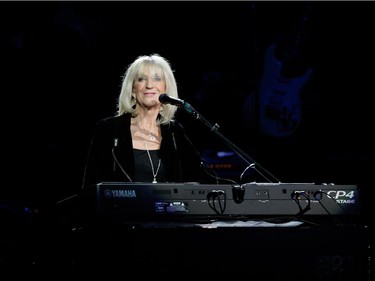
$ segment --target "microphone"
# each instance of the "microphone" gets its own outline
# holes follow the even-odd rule
[[[192,114],[195,118],[199,118],[199,115],[192,106],[188,103],[181,99],[176,98],[172,97],[167,94],[160,94],[159,97],[159,101],[164,104],[169,104],[181,107],[187,111],[188,113]]]
[[[159,101],[164,104],[169,104],[177,106],[183,106],[187,103],[185,101],[177,98],[174,98],[170,96],[167,94],[160,94],[159,97]]]

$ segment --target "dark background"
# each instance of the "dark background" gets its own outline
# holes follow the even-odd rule
[[[114,114],[122,76],[127,66],[139,55],[158,53],[170,61],[178,82],[180,97],[189,103],[212,124],[219,123],[221,133],[283,182],[303,182],[349,184],[358,184],[366,213],[373,194],[372,177],[374,170],[373,101],[374,47],[373,38],[375,22],[373,15],[374,4],[370,2],[219,2],[145,2],[0,2],[0,41],[3,75],[4,142],[3,150],[5,167],[4,179],[11,181],[3,189],[6,198],[26,200],[38,208],[42,209],[79,192],[92,131],[97,120]],[[305,82],[298,93],[303,101],[301,123],[291,136],[279,138],[262,134],[258,117],[261,78],[265,75],[264,66],[266,49],[274,44],[281,49],[287,43],[294,44],[298,35],[302,36],[299,52],[303,60],[297,72],[290,75],[291,79],[306,72],[309,67],[313,70],[311,78]],[[178,114],[197,146],[205,155],[208,162],[230,164],[230,169],[217,169],[220,175],[238,180],[246,165],[234,156],[219,161],[214,154],[218,151],[231,151],[221,140],[200,123],[184,112]],[[245,180],[264,180],[249,172]],[[304,19],[307,7],[311,8],[309,17]]]
[[[189,103],[212,124],[218,124],[221,133],[282,182],[297,182],[351,184],[359,185],[364,218],[372,233],[370,216],[372,199],[374,195],[372,176],[374,172],[373,94],[375,56],[373,3],[356,1],[338,2],[280,2],[215,1],[161,2],[156,1],[124,2],[56,2],[0,2],[0,21],[2,144],[2,167],[1,206],[4,217],[12,226],[9,237],[18,234],[9,248],[11,253],[25,246],[26,251],[35,244],[29,232],[14,232],[13,222],[29,222],[24,217],[43,214],[51,221],[57,220],[55,208],[61,201],[66,202],[80,192],[86,157],[95,123],[101,118],[114,115],[122,77],[127,66],[139,55],[158,53],[170,61],[178,83],[180,97]],[[293,82],[311,68],[312,74],[295,93],[302,99],[301,122],[290,136],[280,137],[264,134],[259,118],[262,78],[273,74],[266,71],[265,62],[267,49],[274,44],[278,51],[291,49],[299,35],[301,40],[298,50],[302,59],[292,73],[284,74]],[[219,159],[215,153],[221,151],[234,154],[221,139],[185,112],[179,110],[177,117],[181,119],[197,147],[201,150],[209,164],[214,166],[220,176],[238,181],[247,164],[234,155]],[[243,182],[267,181],[251,170],[244,175]],[[305,19],[307,7],[311,11]]]

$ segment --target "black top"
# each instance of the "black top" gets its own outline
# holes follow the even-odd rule
[[[135,173],[136,167],[130,128],[131,118],[131,114],[125,114],[120,116],[111,117],[99,120],[95,128],[88,154],[83,184],[83,188],[87,189],[100,182],[108,181],[117,182],[135,182],[142,178],[141,174]],[[187,182],[212,183],[216,181],[207,175],[201,165],[202,159],[196,148],[192,144],[186,136],[182,126],[176,121],[172,121],[169,125],[160,125],[162,140],[159,155],[163,165],[164,175],[163,181],[168,182]],[[163,179],[158,177],[158,183]],[[154,166],[156,172],[157,163]],[[153,180],[148,177],[150,183]]]
[[[156,175],[155,178],[157,182],[165,182],[165,171],[163,163],[160,158],[160,150],[149,150],[150,157],[147,152],[147,150],[134,149],[135,169],[135,177],[134,182],[152,182],[154,179],[154,174]],[[150,160],[151,156],[152,162],[152,166]],[[160,165],[158,164],[160,160]]]

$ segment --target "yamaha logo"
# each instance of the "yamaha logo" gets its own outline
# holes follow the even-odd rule
[[[107,189],[105,190],[104,191],[104,197],[107,198],[136,198],[136,194],[135,190],[131,189],[118,189],[110,190],[112,189]]]

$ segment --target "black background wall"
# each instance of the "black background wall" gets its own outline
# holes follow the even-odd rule
[[[370,183],[374,153],[371,129],[371,99],[373,56],[371,3],[361,2],[325,3],[312,1],[310,18],[303,24],[308,2],[152,2],[34,2],[2,3],[1,49],[4,62],[5,84],[4,98],[10,101],[4,108],[12,122],[9,128],[14,135],[24,135],[24,142],[16,151],[36,151],[24,145],[40,139],[47,142],[47,160],[41,175],[58,197],[74,193],[80,186],[87,149],[95,122],[100,118],[114,114],[122,76],[127,65],[141,54],[159,53],[170,60],[179,84],[180,96],[191,104],[212,123],[220,124],[220,132],[284,182],[299,182]],[[270,74],[265,71],[266,50],[272,45],[282,46],[283,42],[295,43],[298,31],[303,38],[300,52],[304,60],[302,75],[309,67],[314,73],[298,90],[303,103],[301,125],[288,137],[268,137],[261,134],[258,119],[261,79]],[[198,146],[203,149],[228,150],[220,140],[184,113],[180,114]],[[33,167],[34,161],[29,164],[10,166],[24,172]],[[233,177],[237,178],[244,167],[241,163]],[[21,139],[8,135],[10,143]]]
[[[283,182],[306,182],[348,184],[358,184],[361,190],[365,215],[369,210],[373,195],[374,143],[372,119],[373,108],[372,97],[375,56],[372,35],[374,31],[373,2],[280,2],[223,1],[215,2],[156,2],[116,2],[16,2],[0,3],[0,43],[3,79],[3,124],[4,182],[1,194],[13,202],[25,201],[45,213],[60,200],[76,194],[81,186],[85,160],[93,128],[98,119],[114,114],[122,76],[127,66],[139,55],[159,53],[171,62],[177,79],[181,98],[189,102],[213,124],[218,123],[222,133]],[[261,80],[270,73],[265,72],[266,52],[271,45],[282,46],[286,43],[295,42],[296,35],[304,36],[300,50],[304,62],[301,69],[291,79],[311,68],[312,75],[297,92],[303,101],[301,123],[290,136],[280,138],[262,134],[259,122],[259,104]],[[218,160],[213,156],[216,151],[230,151],[223,142],[194,120],[180,111],[180,117],[197,145],[213,163]],[[235,157],[224,160],[234,168],[218,172],[237,180],[246,165]],[[309,18],[304,21],[308,4],[312,10]],[[254,180],[249,174],[248,181]]]

